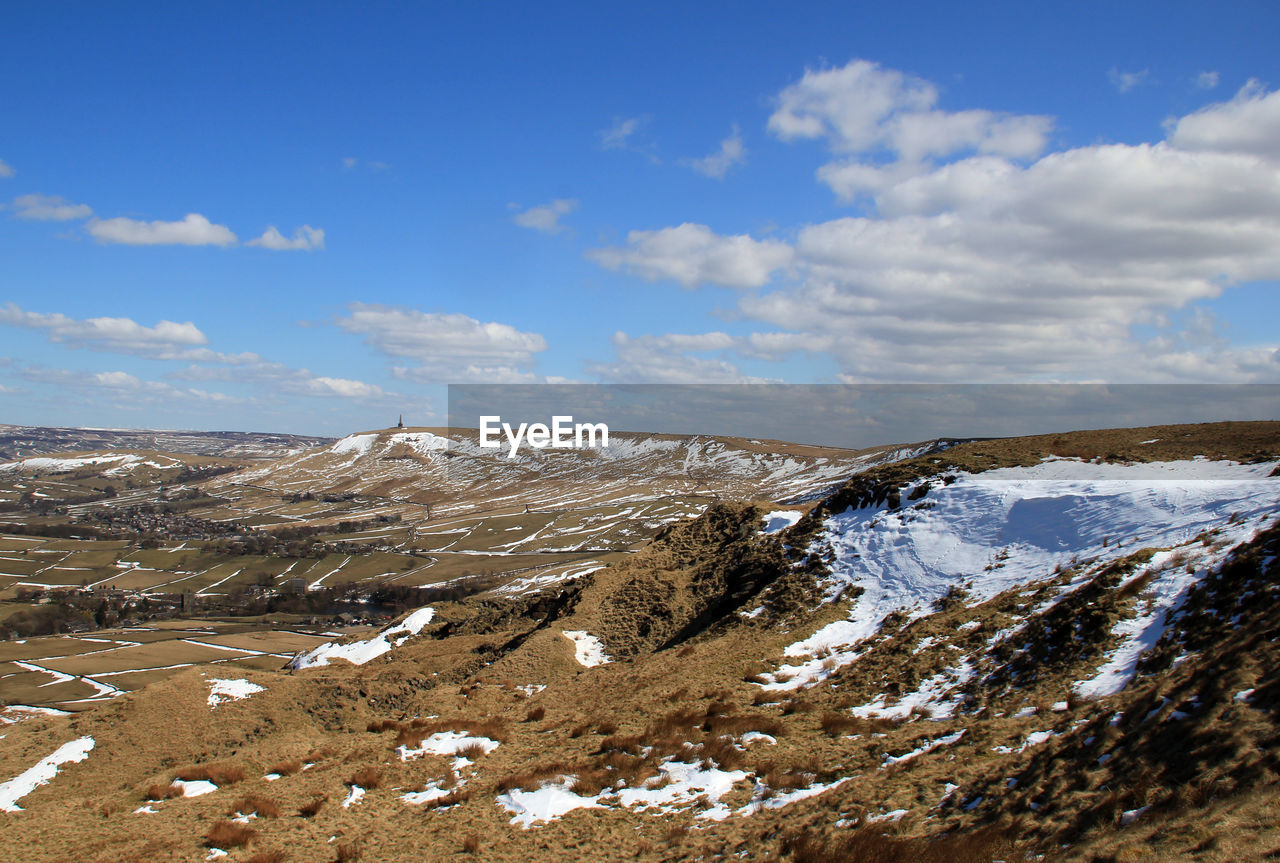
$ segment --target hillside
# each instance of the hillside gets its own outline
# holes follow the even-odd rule
[[[853,450],[738,438],[612,432],[609,446],[585,450],[522,449],[511,459],[504,450],[480,448],[477,432],[439,429],[391,429],[350,435],[329,446],[245,470],[214,485],[255,486],[278,492],[323,494],[352,493],[430,506],[437,516],[496,509],[563,509],[627,503],[658,498],[693,497],[772,500],[815,499],[854,472],[929,451],[935,443]]]
[[[812,505],[781,518],[768,494],[710,502],[699,516],[670,523],[625,558],[540,590],[435,603],[380,631],[307,648],[283,671],[191,669],[72,717],[9,710],[0,735],[1,804],[0,856],[37,860],[203,860],[225,850],[230,860],[685,860],[1233,860],[1261,858],[1280,848],[1274,817],[1280,773],[1277,570],[1280,547],[1280,423],[1239,423],[1088,432],[961,444],[857,472]],[[336,457],[392,459],[390,432],[352,450],[298,456],[288,483]]]
[[[169,430],[57,428],[0,424],[0,460],[15,460],[38,455],[113,450],[141,450],[246,459],[276,458],[330,442],[328,438],[270,433],[212,432]]]

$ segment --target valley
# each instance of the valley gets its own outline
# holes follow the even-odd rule
[[[601,859],[684,860],[1241,860],[1280,846],[1271,813],[1280,803],[1277,559],[1280,555],[1280,423],[1216,423],[891,447],[871,452],[824,451],[757,441],[637,438],[622,463],[587,463],[589,452],[555,453],[548,465],[479,459],[462,439],[451,458],[434,431],[375,431],[187,483],[121,485],[115,497],[6,512],[7,615],[119,591],[123,615],[154,616],[0,643],[0,693],[8,703],[0,730],[0,851],[22,848],[23,859],[288,860]],[[61,477],[10,470],[5,482],[43,489],[54,481],[92,491],[102,462]],[[137,513],[198,489],[181,513]],[[102,536],[48,536],[94,527]]]

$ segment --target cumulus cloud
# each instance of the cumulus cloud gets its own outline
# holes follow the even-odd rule
[[[724,333],[646,335],[632,338],[623,332],[616,332],[610,340],[616,354],[616,363],[589,363],[588,372],[607,383],[648,383],[671,384],[740,383],[753,380],[743,375],[735,365],[722,357],[694,356],[700,353],[722,353],[735,345],[735,339]]]
[[[21,219],[47,221],[64,221],[86,219],[92,216],[92,210],[88,205],[72,203],[59,196],[48,196],[37,194],[29,194],[16,197],[12,203],[16,216]]]
[[[1257,80],[1249,80],[1230,101],[1211,105],[1189,115],[1167,121],[1166,128],[1170,144],[1182,150],[1250,154],[1270,159],[1280,159],[1280,91],[1267,92]]]
[[[226,226],[211,223],[203,214],[189,213],[181,221],[141,221],[123,217],[91,220],[86,227],[89,234],[102,243],[132,245],[177,245],[200,246],[206,245],[227,246],[234,245],[237,241],[236,235]]]
[[[1135,88],[1148,82],[1149,76],[1149,69],[1129,72],[1112,67],[1108,72],[1108,79],[1113,87],[1120,93],[1127,93]]]
[[[1039,115],[1020,115],[977,109],[951,112],[936,108],[940,93],[931,82],[864,60],[854,60],[842,67],[807,71],[801,80],[780,92],[767,128],[783,141],[822,138],[837,158],[819,169],[819,178],[846,200],[877,192],[905,178],[927,172],[934,161],[959,154],[972,153],[1024,160],[1036,158],[1044,149],[1053,126],[1051,118]]]
[[[578,207],[578,201],[574,199],[556,199],[547,204],[533,207],[512,217],[513,222],[518,225],[547,233],[556,233],[566,229],[559,221],[561,217],[573,212]]]
[[[186,357],[188,349],[208,343],[208,339],[194,323],[163,320],[150,327],[138,323],[130,318],[106,317],[75,319],[60,313],[47,314],[25,311],[12,302],[0,308],[0,324],[44,331],[51,342],[101,351],[158,358]]]
[[[627,271],[650,281],[665,279],[674,280],[689,288],[705,283],[737,288],[757,288],[766,284],[774,272],[788,265],[792,257],[792,250],[786,243],[773,240],[756,240],[748,235],[720,236],[705,225],[685,223],[678,226],[649,231],[632,230],[628,235],[626,246],[595,249],[587,252],[587,257],[607,269]]]
[[[768,265],[748,267],[749,276],[727,277],[708,264],[712,251],[750,238],[722,236],[701,225],[632,233],[628,247],[593,252],[598,263],[645,277],[760,287],[772,269],[787,266],[788,283],[741,297],[735,313],[766,326],[720,349],[716,359],[727,364],[734,355],[777,360],[799,351],[834,358],[846,382],[971,381],[1280,381],[1280,342],[1235,346],[1220,337],[1200,305],[1238,284],[1280,280],[1280,95],[1251,82],[1232,99],[1168,122],[1166,139],[1155,143],[1094,145],[1050,153],[1029,162],[996,152],[957,154],[950,162],[896,171],[885,168],[868,212],[797,228],[793,244],[775,243]],[[827,135],[839,146],[867,146],[889,123],[894,105],[931,106],[934,100],[927,84],[873,67],[819,78],[807,102],[792,91],[771,125],[791,139]],[[623,337],[614,346],[642,367],[650,354],[681,356],[675,345]],[[833,94],[852,79],[867,91],[867,102],[845,112]],[[945,142],[963,137],[944,123]],[[742,268],[743,254],[725,256]]]
[[[432,383],[476,381],[508,382],[531,381],[537,379],[532,371],[535,355],[547,349],[546,340],[539,334],[520,331],[510,325],[494,322],[484,322],[458,313],[429,313],[413,309],[375,304],[353,303],[348,308],[348,314],[337,318],[335,322],[343,331],[364,336],[364,343],[387,356],[413,359],[417,366],[397,366],[391,370],[397,378]]]
[[[275,226],[271,225],[257,238],[249,241],[247,245],[279,251],[289,251],[294,250],[309,251],[320,250],[324,249],[325,235],[324,230],[306,225],[299,227],[290,239],[283,236]]]
[[[2,160],[0,160],[0,178],[8,178],[14,176],[16,172],[11,166]]]
[[[746,162],[746,150],[742,140],[739,128],[735,124],[730,136],[721,141],[719,150],[702,158],[684,160],[683,163],[697,172],[711,178],[722,179],[732,167]]]

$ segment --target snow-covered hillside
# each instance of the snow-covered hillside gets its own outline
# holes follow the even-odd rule
[[[1153,574],[1152,600],[1164,613],[1195,579],[1186,577],[1185,563],[1192,560],[1201,576],[1227,548],[1250,539],[1280,513],[1280,479],[1269,476],[1276,463],[1241,464],[1203,460],[1140,464],[1097,464],[1068,459],[1048,459],[1036,465],[932,478],[921,496],[894,509],[886,502],[827,517],[814,548],[831,553],[830,573],[824,584],[828,598],[857,595],[848,617],[826,626],[785,650],[792,662],[779,670],[768,687],[794,689],[823,678],[860,656],[859,644],[876,632],[887,615],[899,611],[918,618],[955,587],[963,590],[966,603],[976,604],[1013,587],[1050,578],[1067,566],[1104,564],[1141,547],[1167,550],[1146,565]],[[1147,643],[1160,634],[1138,627]],[[1167,565],[1176,554],[1182,568]],[[1212,532],[1212,545],[1200,540]]]
[[[435,516],[467,511],[481,504],[487,508],[526,506],[544,509],[627,503],[661,497],[696,495],[742,499],[814,499],[853,473],[929,451],[931,444],[857,451],[732,438],[612,433],[608,448],[576,450],[522,449],[511,459],[503,449],[481,448],[474,433],[455,432],[447,436],[429,431],[390,431],[352,434],[327,447],[221,478],[215,485],[253,485],[289,493],[343,491],[432,504]]]

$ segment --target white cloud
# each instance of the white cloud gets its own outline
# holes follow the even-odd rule
[[[366,344],[388,356],[410,358],[417,362],[417,367],[395,367],[392,371],[398,378],[433,383],[476,381],[509,382],[536,380],[532,370],[535,355],[547,349],[547,343],[541,335],[520,331],[509,325],[495,322],[483,322],[462,314],[430,313],[412,309],[373,304],[353,303],[348,308],[348,315],[334,321],[345,332],[363,335]]]
[[[312,394],[326,396],[337,396],[348,398],[364,399],[381,397],[385,394],[380,387],[355,380],[327,377],[314,377],[308,383],[308,388]]]
[[[11,204],[16,211],[15,215],[21,219],[48,221],[65,221],[90,218],[94,212],[88,205],[71,203],[59,196],[48,196],[36,194],[30,194],[16,197]]]
[[[247,245],[280,251],[299,250],[306,251],[323,250],[325,241],[325,233],[323,229],[315,228],[305,224],[296,230],[291,238],[285,238],[273,224],[267,228],[261,236],[248,242]]]
[[[607,383],[657,383],[664,384],[741,383],[753,380],[744,376],[735,365],[721,357],[699,357],[692,354],[726,351],[735,345],[735,339],[724,333],[648,335],[632,337],[618,331],[610,338],[617,358],[615,363],[594,363],[588,365],[588,371]]]
[[[865,60],[855,60],[839,68],[808,70],[800,81],[785,88],[778,97],[767,127],[783,141],[823,138],[837,159],[819,168],[819,178],[845,200],[876,193],[905,178],[927,172],[935,160],[967,153],[986,154],[1020,160],[1033,159],[1044,150],[1053,119],[1040,115],[1019,115],[976,109],[954,112],[936,109],[939,93],[932,83]]]
[[[1219,85],[1220,77],[1219,72],[1212,70],[1200,72],[1194,80],[1194,86],[1198,89],[1206,90],[1215,88]]]
[[[1183,150],[1250,154],[1271,159],[1280,159],[1280,91],[1267,92],[1257,80],[1249,80],[1229,102],[1213,104],[1190,115],[1166,121],[1169,143]]]
[[[774,272],[788,265],[793,254],[788,244],[773,240],[756,240],[748,235],[723,236],[715,234],[707,225],[685,223],[678,226],[651,231],[630,231],[626,247],[609,247],[587,251],[587,257],[607,269],[627,271],[648,280],[671,279],[689,288],[706,283],[738,288],[756,288],[766,284]]]
[[[1201,305],[1235,285],[1280,280],[1280,96],[1251,83],[1231,100],[1169,122],[1167,139],[1158,143],[1096,145],[1055,152],[1025,164],[1007,155],[975,153],[947,164],[902,168],[873,166],[880,185],[866,213],[800,227],[792,244],[776,243],[774,269],[784,260],[790,281],[763,294],[745,293],[735,312],[772,330],[734,339],[707,361],[731,366],[734,355],[776,360],[799,351],[833,358],[846,382],[965,381],[1280,381],[1280,339],[1244,346],[1225,341]],[[628,247],[592,253],[600,263],[645,277],[761,286],[771,266],[750,267],[753,276],[735,279],[709,272],[707,251],[749,238],[720,236],[704,226],[683,226],[633,234]],[[662,337],[614,337],[619,357],[663,380],[678,375],[685,351]],[[780,122],[792,138],[831,134],[831,122],[796,104]],[[925,84],[888,75],[887,103],[931,104]],[[947,125],[940,135],[952,143],[962,135]],[[892,125],[878,119],[856,131]],[[624,366],[600,368],[621,378]]]
[[[1149,69],[1144,69],[1137,71],[1128,72],[1112,67],[1108,72],[1108,78],[1113,87],[1120,93],[1126,93],[1139,86],[1147,83],[1149,79]]]
[[[399,397],[375,385],[357,380],[316,375],[306,368],[294,368],[282,363],[267,360],[255,354],[244,354],[233,357],[198,361],[226,363],[223,367],[204,365],[192,365],[169,375],[172,379],[203,383],[232,383],[253,385],[274,396],[295,395],[348,398],[356,401],[382,402]]]
[[[513,222],[518,225],[548,233],[555,233],[566,229],[559,223],[559,219],[563,216],[573,212],[578,206],[578,201],[573,199],[557,199],[547,204],[533,207],[512,217]]]
[[[123,371],[86,372],[35,365],[20,368],[16,373],[23,379],[46,386],[60,387],[77,393],[92,403],[97,399],[103,399],[102,405],[117,409],[136,409],[142,407],[166,406],[178,402],[206,405],[211,402],[224,403],[239,403],[246,400],[222,393],[178,387],[163,381],[145,380]]]
[[[630,145],[630,139],[648,120],[644,117],[633,117],[629,118],[615,118],[613,125],[609,128],[600,132],[601,147],[605,149],[627,149]]]
[[[747,152],[743,143],[739,129],[735,124],[730,136],[721,141],[719,150],[703,158],[683,160],[683,163],[699,173],[715,179],[722,179],[734,165],[745,164]]]
[[[354,168],[359,164],[359,160],[354,157],[345,157],[342,161],[345,169],[350,170]]]
[[[0,160],[0,178],[8,178],[14,176],[16,172],[11,166],[2,160]]]
[[[88,233],[100,242],[130,245],[180,245],[197,246],[208,245],[225,246],[234,245],[237,241],[236,235],[225,226],[211,223],[205,216],[197,213],[189,213],[181,221],[167,222],[158,220],[149,222],[120,217],[108,219],[92,219],[87,226]]]
[[[59,313],[45,314],[25,311],[12,302],[0,308],[0,324],[45,331],[50,341],[76,347],[85,347],[100,351],[160,358],[172,358],[178,355],[186,356],[186,350],[194,346],[207,344],[208,339],[194,323],[163,320],[152,327],[142,325],[129,318],[115,317],[101,317],[78,320]]]

